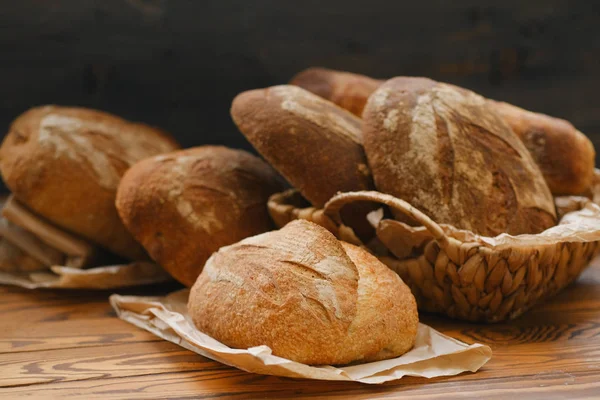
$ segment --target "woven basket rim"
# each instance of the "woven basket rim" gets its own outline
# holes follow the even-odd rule
[[[600,206],[587,197],[577,196],[556,196],[555,199],[571,199],[578,207],[565,213],[557,224],[538,234],[530,234],[510,235],[506,233],[502,233],[494,237],[483,236],[466,229],[460,229],[450,224],[439,224],[424,214],[409,203],[390,195],[375,191],[352,192],[338,193],[327,202],[322,210],[324,214],[337,224],[352,230],[352,228],[343,224],[339,215],[341,208],[352,201],[381,201],[378,199],[387,199],[382,204],[389,206],[389,202],[403,206],[406,210],[410,210],[410,215],[420,222],[424,222],[428,225],[410,226],[394,219],[382,218],[377,222],[389,221],[402,225],[407,228],[407,232],[413,231],[421,233],[425,230],[431,232],[432,239],[436,240],[443,247],[451,242],[455,244],[475,243],[493,250],[500,250],[512,248],[527,248],[532,247],[531,240],[539,239],[544,237],[544,233],[559,226],[566,216],[582,211],[587,207],[596,209],[599,213],[597,220],[599,225],[597,238],[586,240],[561,240],[543,242],[537,245],[542,246],[546,245],[550,246],[558,242],[584,242],[600,240]],[[281,205],[294,208],[303,213],[308,213],[321,210],[309,204],[297,189],[293,188],[271,195],[268,202],[270,206]],[[291,202],[292,199],[306,202],[307,207],[299,207]],[[503,243],[497,244],[492,243],[498,240]],[[600,170],[596,170],[599,176]]]

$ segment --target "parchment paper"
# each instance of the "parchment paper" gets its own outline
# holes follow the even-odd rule
[[[43,288],[54,288],[107,289],[155,283],[168,281],[172,279],[162,268],[151,262],[136,262],[112,265],[102,265],[102,260],[107,261],[106,253],[84,240],[60,229],[41,218],[10,197],[4,204],[1,198],[2,214],[0,218],[0,278],[0,284],[14,285],[30,289]]]
[[[53,266],[47,271],[26,273],[4,272],[0,271],[0,284],[6,284],[18,286],[29,289],[46,288],[81,289],[108,289],[165,282],[173,279],[158,265],[148,262],[136,262],[128,264],[95,267],[87,269],[81,269],[64,266]]]
[[[412,350],[397,358],[381,361],[343,367],[323,366],[310,366],[272,355],[270,348],[264,345],[247,349],[232,349],[196,329],[187,312],[188,288],[163,297],[147,297],[112,295],[109,300],[120,318],[167,340],[206,357],[249,372],[298,378],[354,381],[372,384],[377,384],[407,376],[413,376],[430,378],[434,377],[455,375],[467,371],[475,372],[491,358],[492,351],[488,346],[480,344],[469,345],[446,336],[423,324],[419,324],[416,344]]]
[[[523,234],[515,236],[504,233],[494,237],[487,237],[478,235],[470,231],[462,230],[446,224],[439,224],[443,231],[449,236],[465,242],[478,242],[496,250],[508,248],[529,247],[541,246],[569,242],[591,242],[600,240],[600,206],[586,197],[574,196],[555,197],[555,202],[560,220],[558,224],[538,234]],[[377,236],[386,247],[392,251],[397,258],[402,259],[434,237],[424,226],[410,226],[399,221],[384,218],[384,214],[381,208],[370,213],[367,218],[370,223],[376,230]],[[368,246],[376,253],[372,246]]]

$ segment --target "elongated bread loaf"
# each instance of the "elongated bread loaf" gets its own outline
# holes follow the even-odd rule
[[[268,345],[275,355],[308,364],[343,364],[381,360],[398,356],[411,349],[416,337],[418,317],[415,299],[409,289],[398,276],[365,250],[337,240],[329,231],[313,223],[298,219],[279,230],[252,237],[230,246],[222,248],[211,257],[190,293],[188,309],[194,323],[199,330],[234,348],[247,348],[260,345]]]
[[[542,114],[528,111],[504,102],[490,101],[498,113],[521,139],[542,171],[552,193],[556,195],[580,195],[591,187],[594,179],[595,155],[595,150],[591,141],[568,121]]]
[[[114,203],[117,186],[123,173],[132,165],[143,158],[177,149],[178,145],[169,135],[159,130],[142,124],[132,123],[107,113],[89,109],[52,106],[44,106],[31,109],[18,117],[13,123],[0,148],[0,171],[5,183],[19,201],[41,216],[63,229],[81,236],[123,257],[131,259],[146,259],[147,255],[125,228],[119,218]]]

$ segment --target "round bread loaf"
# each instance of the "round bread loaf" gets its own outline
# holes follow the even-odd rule
[[[131,165],[144,158],[177,149],[178,145],[169,135],[157,129],[138,123],[132,123],[110,114],[90,109],[53,106],[44,106],[31,109],[18,117],[13,123],[0,148],[0,171],[6,184],[18,200],[59,227],[83,237],[121,256],[134,260],[147,258],[146,254],[125,228],[119,219],[114,203],[117,186],[122,175]]]
[[[192,286],[210,255],[220,247],[234,243],[244,238],[264,232],[273,228],[266,205],[270,195],[283,189],[283,182],[276,172],[262,160],[244,151],[217,146],[204,146],[180,151],[147,159],[133,166],[124,176],[118,190],[116,204],[120,215],[125,225],[133,235],[145,248],[153,259],[184,285]]]
[[[363,114],[365,148],[377,189],[409,202],[439,223],[445,223],[483,235],[494,236],[505,232],[511,234],[538,233],[556,224],[555,207],[551,193],[538,167],[523,143],[483,97],[464,89],[423,78],[398,77],[387,81],[370,96]]]
[[[307,221],[297,219],[279,230],[248,238],[236,244],[222,248],[211,257],[190,293],[188,309],[194,323],[199,330],[233,348],[247,348],[260,345],[268,345],[275,355],[303,363],[315,365],[328,364],[336,365],[380,360],[399,356],[412,348],[416,337],[418,322],[416,302],[410,290],[397,275],[364,249],[339,241],[326,229]]]

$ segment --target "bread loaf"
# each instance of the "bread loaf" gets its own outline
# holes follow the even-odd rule
[[[368,98],[384,81],[378,80],[362,75],[346,72],[338,71],[322,68],[313,67],[302,71],[292,78],[289,84],[298,86],[334,103],[343,108],[360,117]]]
[[[204,146],[171,153],[147,159],[133,166],[124,176],[119,187],[116,200],[117,209],[125,225],[133,235],[145,248],[153,259],[175,278],[187,286],[193,285],[208,257],[220,247],[234,243],[246,237],[265,232],[273,227],[266,206],[269,195],[283,189],[283,182],[273,169],[258,158],[246,152],[218,146]]]
[[[231,111],[233,119],[241,131],[264,158],[273,166],[315,207],[322,208],[329,199],[338,192],[373,189],[372,177],[368,167],[362,143],[361,120],[355,116],[332,103],[296,86],[283,85],[265,89],[253,90],[242,93],[234,99]],[[357,234],[364,238],[373,233],[365,217],[371,209],[370,204],[357,204],[347,207],[342,215],[344,221],[354,228]]]
[[[506,103],[489,100],[491,106],[505,121],[523,142],[542,172],[551,192],[555,195],[579,195],[589,189],[592,184],[595,162],[595,149],[590,140],[567,121],[538,113],[534,113]],[[320,68],[310,68],[301,72],[292,79],[291,83],[329,100],[359,116],[361,116],[368,98],[384,81],[357,74]]]
[[[52,106],[32,108],[18,117],[13,123],[0,148],[0,171],[5,182],[16,198],[35,212],[61,228],[81,236],[121,256],[131,259],[143,259],[147,257],[140,245],[136,243],[120,221],[114,205],[116,190],[122,174],[134,163],[143,158],[173,150],[178,147],[171,137],[159,130],[142,124],[132,123],[106,113],[89,109]]]
[[[498,113],[521,139],[540,168],[552,193],[556,195],[579,195],[589,189],[593,183],[595,162],[595,150],[591,141],[568,121],[525,110],[507,103],[489,100]]]
[[[365,250],[337,240],[329,231],[313,223],[298,219],[279,230],[248,238],[236,244],[222,248],[211,257],[190,293],[188,309],[194,323],[199,330],[231,347],[246,348],[261,345],[268,345],[275,355],[308,364],[343,364],[381,360],[398,356],[411,349],[416,337],[418,318],[415,299],[408,288],[398,276]]]
[[[239,94],[233,101],[231,112],[234,121],[240,130],[264,158],[273,166],[316,207],[321,207],[337,192],[360,190],[372,188],[372,180],[362,145],[361,120],[332,103],[298,87],[283,85],[264,89],[252,90]]]
[[[511,234],[538,233],[556,224],[556,214],[552,196],[538,167],[523,144],[483,97],[464,89],[423,78],[398,77],[387,81],[371,95],[363,113],[365,148],[378,190],[391,194],[409,202],[439,223],[446,223],[484,235],[493,236],[506,232]]]

